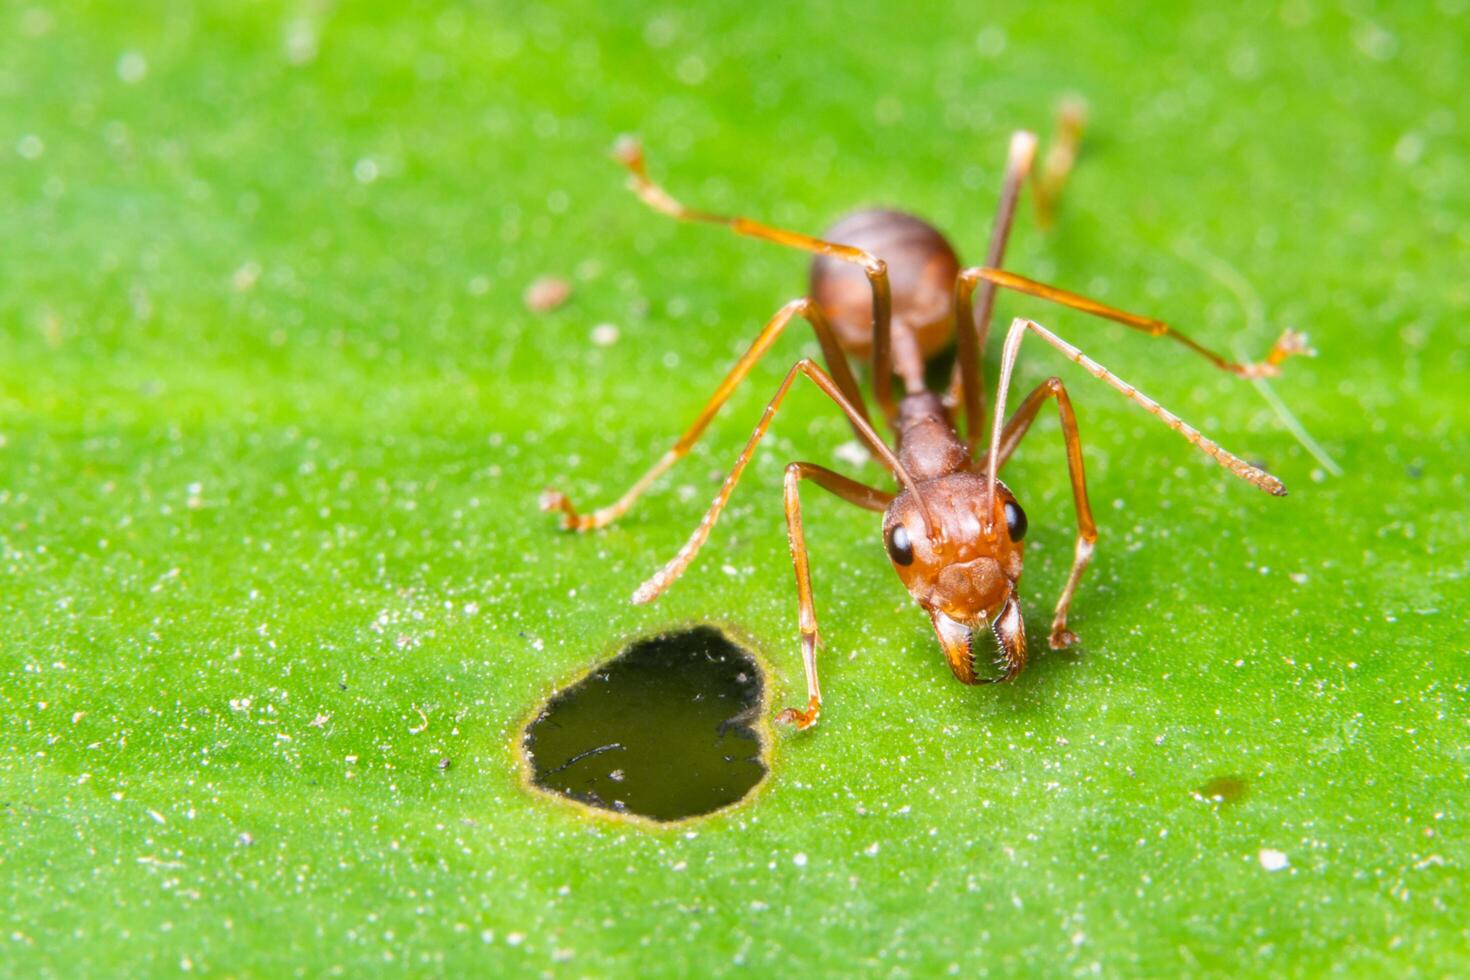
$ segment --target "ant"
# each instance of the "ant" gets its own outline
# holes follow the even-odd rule
[[[1052,618],[1049,645],[1058,650],[1078,641],[1067,627],[1068,609],[1099,537],[1087,495],[1079,429],[1065,385],[1055,376],[1044,381],[1004,420],[1007,395],[1022,340],[1031,333],[1150,413],[1233,474],[1275,496],[1287,493],[1281,480],[1233,455],[1041,324],[1016,317],[1006,334],[987,449],[979,451],[986,424],[980,365],[998,288],[1005,288],[1111,320],[1182,345],[1227,372],[1246,378],[1273,376],[1287,356],[1309,352],[1303,335],[1287,329],[1260,363],[1233,363],[1159,320],[1146,318],[1001,269],[1020,192],[1030,176],[1040,225],[1048,226],[1076,153],[1085,119],[1080,104],[1067,103],[1060,112],[1056,135],[1038,174],[1032,174],[1039,140],[1025,130],[1012,135],[998,209],[984,266],[962,268],[954,249],[937,229],[915,216],[892,210],[861,210],[843,217],[820,238],[684,206],[648,176],[640,144],[621,140],[613,155],[630,172],[630,188],[650,207],[678,220],[723,225],[736,233],[813,253],[809,295],[786,304],[766,324],[683,435],[615,502],[585,515],[553,488],[543,492],[541,509],[560,513],[562,528],[583,531],[601,527],[623,515],[652,483],[690,450],[727,399],[795,317],[806,320],[815,332],[827,369],[804,357],[789,369],[703,519],[677,554],[634,592],[633,603],[653,602],[686,570],[705,541],[787,393],[800,375],[809,379],[841,409],[857,436],[898,482],[897,493],[863,484],[812,462],[792,462],[785,468],[784,503],[799,602],[799,626],[808,693],[807,707],[781,711],[777,720],[806,730],[817,721],[822,703],[816,656],[819,639],[798,490],[806,479],[854,505],[883,515],[882,536],[889,560],[913,599],[928,613],[953,675],[966,685],[1012,680],[1028,662],[1024,626],[1017,595],[1028,519],[1013,492],[997,477],[1047,401],[1056,400],[1078,521],[1074,558]],[[897,440],[891,449],[875,429],[847,356],[869,359],[873,397]],[[954,336],[957,359],[945,392],[926,387],[924,364]],[[973,634],[987,625],[999,646],[998,676],[977,676]],[[953,419],[962,409],[967,430],[963,439]],[[892,392],[895,373],[904,386],[901,398]]]

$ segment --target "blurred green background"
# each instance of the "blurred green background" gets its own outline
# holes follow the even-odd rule
[[[0,970],[17,975],[376,972],[587,975],[754,971],[810,974],[1227,973],[1450,975],[1470,971],[1467,919],[1467,545],[1470,139],[1465,135],[1470,16],[1465,0],[1036,8],[859,3],[805,5],[20,2],[0,10],[0,769]],[[891,203],[931,218],[972,261],[982,254],[1010,131],[1049,128],[1058,98],[1085,96],[1092,126],[1054,233],[1020,219],[1008,266],[1184,325],[1204,341],[1253,355],[1288,325],[1308,330],[1321,356],[1292,363],[1273,389],[1344,468],[1340,477],[1305,452],[1257,391],[1161,344],[1065,312],[1005,298],[1000,315],[1034,314],[1211,435],[1283,476],[1293,494],[1277,501],[1230,479],[1153,421],[1038,344],[1024,355],[1020,385],[1060,373],[1077,405],[1103,539],[1073,611],[1080,648],[1041,656],[1013,686],[975,690],[953,682],[929,626],[886,567],[873,517],[809,493],[805,512],[823,634],[827,713],[814,733],[776,739],[772,776],[752,804],[690,826],[656,832],[591,818],[521,791],[513,742],[538,701],[634,635],[689,621],[723,621],[747,635],[772,669],[773,709],[803,692],[778,476],[787,459],[828,460],[850,433],[812,391],[794,393],[698,565],[656,606],[632,608],[626,597],[682,541],[805,337],[787,337],[688,459],[618,526],[593,536],[560,535],[534,501],[548,482],[591,504],[619,494],[696,410],[763,320],[804,287],[803,257],[648,213],[605,155],[618,132],[641,133],[655,173],[689,200],[814,232],[855,204]],[[1031,516],[1025,611],[1039,641],[1071,555],[1071,504],[1054,416],[1047,414],[1007,474]],[[548,273],[572,281],[570,302],[538,316],[521,293]],[[1200,787],[1228,776],[1247,788],[1235,803],[1210,802]]]

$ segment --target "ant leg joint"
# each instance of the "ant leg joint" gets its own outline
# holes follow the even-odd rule
[[[821,712],[821,698],[811,697],[805,710],[789,707],[785,709],[777,716],[776,721],[781,724],[792,725],[799,731],[806,730],[816,724]]]
[[[1023,173],[1030,170],[1039,144],[1039,140],[1036,134],[1027,130],[1019,130],[1012,134],[1009,150],[1009,163]]]
[[[1310,347],[1306,334],[1288,327],[1281,335],[1261,362],[1244,365],[1241,373],[1243,377],[1252,378],[1272,377],[1279,374],[1279,367],[1284,361],[1293,356],[1303,356],[1312,357],[1316,355],[1316,351]]]
[[[1078,643],[1078,636],[1066,627],[1067,614],[1072,596],[1083,571],[1090,562],[1098,535],[1095,525],[1081,527],[1075,544],[1073,569],[1062,597],[1059,601],[1050,632],[1049,643],[1052,650],[1060,650]]]
[[[617,138],[611,151],[612,158],[627,167],[634,167],[641,166],[643,158],[642,144],[638,137],[631,134],[622,134]]]

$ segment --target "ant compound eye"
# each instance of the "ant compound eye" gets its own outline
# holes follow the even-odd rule
[[[894,527],[889,533],[886,544],[888,553],[892,561],[897,565],[906,566],[912,564],[914,557],[912,546],[907,529],[900,523]]]
[[[1006,501],[1004,505],[1004,512],[1009,534],[1012,541],[1019,541],[1023,539],[1028,528],[1027,517],[1021,507],[1013,501]]]

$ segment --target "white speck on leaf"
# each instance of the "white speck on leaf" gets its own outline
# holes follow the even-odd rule
[[[135,84],[143,80],[147,73],[148,67],[145,57],[137,51],[126,51],[121,54],[118,60],[116,69],[119,79],[128,84]]]
[[[836,447],[834,454],[838,459],[856,466],[864,465],[872,458],[866,448],[856,440],[849,440]]]
[[[262,270],[260,264],[252,260],[247,260],[234,271],[231,278],[232,287],[238,292],[244,292],[250,290],[258,282]]]
[[[547,312],[560,306],[570,297],[571,285],[567,280],[554,276],[540,276],[528,286],[523,295],[523,303],[528,310],[535,313]]]
[[[1261,865],[1265,870],[1272,872],[1283,870],[1289,866],[1289,861],[1286,853],[1270,848],[1263,848],[1259,851],[1258,858]]]
[[[318,32],[312,22],[303,16],[288,20],[285,26],[283,46],[286,59],[290,64],[297,65],[308,64],[316,59],[319,48]]]

